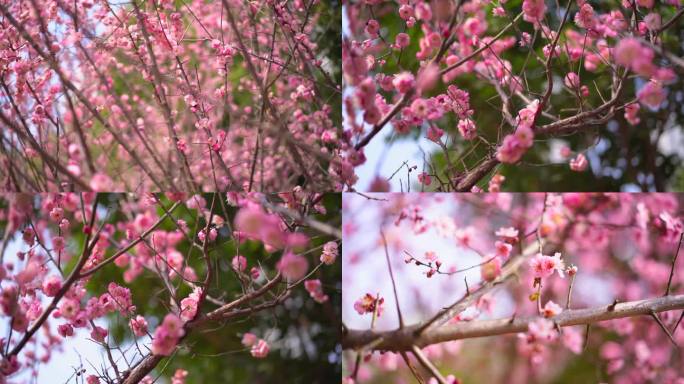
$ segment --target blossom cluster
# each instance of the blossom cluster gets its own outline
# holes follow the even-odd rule
[[[2,142],[2,161],[12,167],[0,169],[0,177],[10,191],[93,190],[107,192],[117,191],[288,190],[301,183],[294,175],[300,175],[313,190],[337,190],[340,179],[332,170],[338,163],[341,133],[333,120],[339,107],[339,87],[335,65],[340,54],[319,42],[332,26],[320,22],[340,9],[319,3],[269,1],[256,4],[231,0],[211,2],[192,0],[179,4],[170,0],[117,6],[90,0],[75,0],[67,3],[7,1],[0,10],[3,18],[0,66],[5,85],[0,92],[0,125],[6,128],[7,140]]]
[[[571,137],[560,139],[567,144],[561,157],[545,154],[558,134],[581,134],[597,126],[600,136],[612,141],[615,128],[605,133],[603,127],[620,124],[653,127],[642,115],[662,119],[651,112],[674,108],[668,101],[668,88],[680,82],[675,69],[679,65],[668,50],[679,50],[670,35],[678,29],[681,4],[674,0],[658,3],[626,0],[618,4],[584,1],[568,4],[549,4],[543,0],[525,0],[519,3],[478,1],[465,4],[417,0],[388,3],[371,1],[351,4],[345,9],[349,28],[343,39],[342,66],[347,93],[344,101],[345,135],[353,145],[344,148],[343,161],[349,164],[343,180],[348,189],[365,188],[377,192],[388,191],[394,174],[376,174],[360,181],[352,169],[368,163],[364,149],[383,135],[391,146],[399,137],[424,137],[438,145],[430,148],[421,143],[424,171],[416,175],[421,188],[465,191],[483,189],[494,175],[491,171],[499,162],[510,165],[522,163],[529,151],[549,162],[563,161],[572,171],[583,172],[590,168],[587,150]],[[415,159],[396,159],[388,155],[372,161],[405,164],[409,171],[407,183],[411,183],[411,168]],[[373,164],[371,168],[382,170],[382,164]],[[483,143],[488,147],[487,151],[478,150]],[[631,85],[634,75],[640,78]],[[633,131],[625,127],[620,133]],[[472,171],[473,164],[482,166]]]
[[[681,375],[679,356],[666,333],[652,317],[642,316],[592,323],[588,334],[585,326],[568,326],[567,321],[590,309],[610,311],[620,302],[663,297],[672,270],[672,290],[682,289],[684,265],[672,261],[684,232],[680,194],[605,194],[601,193],[523,194],[408,194],[345,195],[343,265],[345,270],[343,310],[345,325],[363,335],[376,331],[396,343],[365,350],[356,374],[356,352],[348,350],[346,377],[361,383],[384,377],[401,380],[412,377],[400,349],[407,333],[381,333],[396,330],[399,316],[393,306],[399,305],[406,329],[418,329],[460,302],[460,309],[416,336],[426,359],[431,360],[445,378],[448,372],[458,377],[476,365],[483,374],[468,377],[525,383],[531,376],[552,380],[566,370],[573,370],[573,355],[596,352],[602,358],[594,363],[595,369],[620,382],[635,383],[651,380],[669,382]],[[657,314],[676,342],[683,341],[679,311],[665,311]],[[517,378],[497,374],[497,363],[488,363],[476,358],[485,350],[499,362],[501,355],[511,359],[511,369],[520,372]],[[444,341],[443,336],[450,333],[483,336],[491,325],[497,337]],[[513,329],[508,336],[498,334],[509,325]],[[384,262],[386,245],[392,272]],[[370,327],[367,315],[379,314]],[[422,364],[409,355],[409,364]],[[443,322],[451,326],[438,329]]]
[[[69,193],[37,195],[12,194],[0,197],[0,220],[9,240],[3,245],[4,261],[0,267],[0,316],[13,331],[2,341],[4,353],[0,365],[0,381],[12,380],[29,372],[38,376],[37,366],[47,363],[74,339],[84,335],[112,354],[122,353],[123,357],[110,371],[87,367],[82,375],[88,383],[110,382],[113,370],[135,369],[120,361],[150,360],[154,356],[175,356],[184,338],[200,324],[222,320],[223,316],[240,317],[249,314],[256,320],[260,311],[282,304],[288,297],[299,294],[302,299],[320,303],[328,302],[333,292],[324,292],[326,272],[333,269],[340,247],[328,234],[319,235],[299,222],[305,211],[325,215],[324,196],[297,191],[280,197],[260,194],[194,195],[183,193],[144,195],[137,200],[121,194]],[[116,345],[110,336],[113,326],[147,353],[133,355]],[[243,288],[235,294],[225,291],[218,274],[223,273],[223,265],[230,266],[228,272],[239,279]],[[254,358],[267,358],[270,346],[265,340],[254,340],[248,352]],[[183,383],[189,372],[180,369],[172,378],[173,383]],[[139,286],[155,284],[157,294],[144,293]],[[317,270],[310,270],[309,264],[318,261]],[[290,216],[275,213],[293,210]],[[141,383],[153,380],[140,375]],[[262,253],[269,257],[256,259]]]

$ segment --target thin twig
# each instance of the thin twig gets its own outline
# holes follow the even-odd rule
[[[427,358],[419,348],[415,345],[412,346],[412,351],[418,360],[431,374],[440,384],[448,384],[447,380],[445,379],[439,371]]]
[[[388,250],[387,241],[383,230],[381,228],[380,233],[383,240],[383,244],[384,248],[387,265],[391,280],[392,283],[396,306],[400,327],[401,330],[404,326],[404,322],[400,308],[399,298],[397,293],[396,284],[391,264]]]
[[[678,245],[677,250],[672,260],[671,268],[665,295],[669,295],[675,267],[676,262],[682,243],[684,239],[684,231],[680,236],[680,237]]]

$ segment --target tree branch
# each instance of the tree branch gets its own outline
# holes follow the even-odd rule
[[[516,318],[512,322],[510,318],[491,320],[479,320],[441,327],[429,330],[415,338],[416,325],[400,330],[379,332],[356,330],[347,330],[342,339],[343,349],[359,349],[377,340],[381,340],[371,349],[386,351],[410,351],[414,345],[420,347],[448,341],[515,333],[527,331],[529,323],[537,319],[538,317]],[[652,313],[656,313],[680,309],[684,309],[684,295],[671,295],[669,296],[619,303],[615,305],[565,311],[551,319],[560,327],[588,324],[609,320],[644,315],[652,316]]]

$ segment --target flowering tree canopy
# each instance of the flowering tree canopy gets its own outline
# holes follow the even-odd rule
[[[684,344],[684,263],[678,262],[684,229],[683,196],[674,194],[411,194],[344,194],[343,311],[344,383],[414,382],[413,376],[421,383],[502,382],[511,383],[552,382],[679,383],[684,374],[678,346]]]
[[[121,194],[13,194],[0,198],[0,227],[2,231],[0,305],[2,323],[0,343],[0,382],[25,382],[31,377],[42,382],[151,383],[159,376],[170,377],[173,384],[188,382],[253,381],[256,376],[277,382],[283,374],[296,376],[307,382],[329,382],[340,375],[339,340],[335,326],[339,313],[341,267],[336,260],[340,248],[340,196],[305,194],[218,194],[194,195],[175,193],[137,197]],[[101,360],[91,355],[81,356],[81,360],[62,362],[74,368],[72,377],[41,377],[42,368],[80,340],[96,343],[102,351]]]
[[[178,1],[164,0],[115,2],[96,0],[17,1],[0,1],[0,125],[2,129],[0,178],[6,190],[43,192],[79,190],[114,191],[161,191],[238,190],[281,191],[303,184],[319,192],[336,189],[338,178],[329,176],[337,146],[340,115],[339,56],[339,7],[335,2],[314,0],[249,2],[233,0],[208,1],[198,0]]]
[[[421,190],[450,191],[491,190],[532,191],[543,190],[659,190],[682,188],[683,172],[673,177],[684,156],[681,121],[683,49],[680,43],[683,9],[680,1],[626,0],[615,2],[521,0],[517,1],[389,1],[365,0],[348,3],[344,10],[348,22],[343,43],[343,69],[345,84],[344,127],[348,140],[345,159],[348,167],[357,167],[345,180],[348,189],[379,191],[406,190],[418,181]],[[402,149],[392,152],[390,146],[396,144]]]

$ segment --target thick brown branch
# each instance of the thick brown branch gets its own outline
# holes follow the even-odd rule
[[[356,330],[348,330],[343,336],[342,342],[345,349],[356,349],[364,347],[372,343],[376,340],[381,340],[371,348],[375,350],[400,351],[410,351],[414,345],[421,347],[448,341],[515,333],[526,331],[530,322],[538,317],[530,318],[516,318],[512,322],[510,318],[491,320],[479,320],[435,328],[427,331],[418,337],[415,337],[416,325],[399,330],[380,332]],[[680,309],[684,309],[684,295],[668,296],[615,304],[611,311],[607,306],[564,311],[552,320],[561,327],[588,324],[614,319],[631,317]]]

